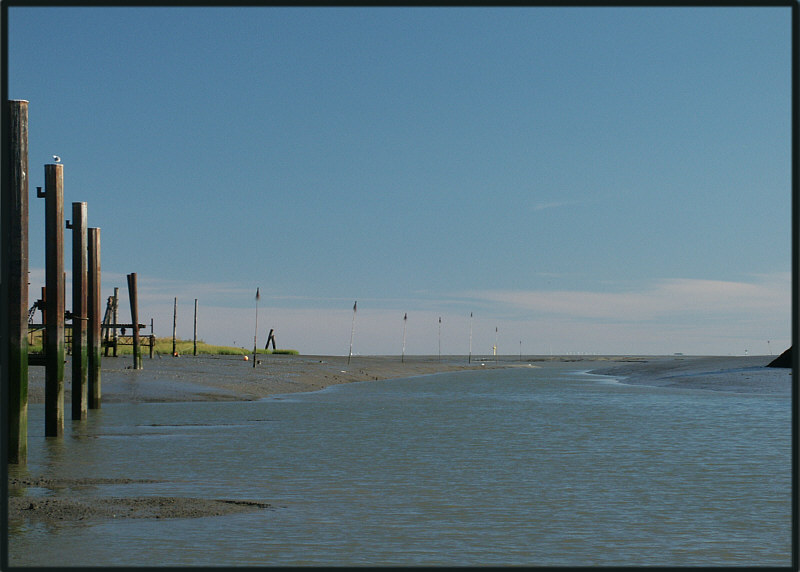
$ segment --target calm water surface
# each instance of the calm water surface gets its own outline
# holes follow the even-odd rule
[[[40,439],[43,406],[30,406],[29,471],[38,476],[155,479],[160,483],[90,487],[75,494],[109,496],[163,495],[261,500],[275,508],[242,515],[189,519],[135,519],[55,526],[13,526],[9,541],[11,565],[487,565],[791,565],[791,414],[789,397],[625,385],[571,370],[520,369],[450,373],[400,380],[343,385],[314,393],[289,395],[253,402],[106,405],[86,423],[67,424],[64,440]]]

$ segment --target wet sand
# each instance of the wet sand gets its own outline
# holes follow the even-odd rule
[[[355,382],[409,377],[449,371],[500,367],[504,367],[504,362],[474,360],[468,365],[466,356],[454,358],[443,356],[441,362],[437,356],[407,356],[403,362],[399,356],[381,356],[353,357],[348,365],[346,356],[310,356],[267,355],[258,357],[260,361],[254,369],[252,361],[244,361],[241,356],[193,356],[144,358],[142,370],[131,370],[132,357],[103,358],[101,373],[101,403],[117,403],[242,400],[258,400],[272,395],[320,390],[332,385]],[[30,367],[29,372],[28,402],[32,404],[44,403],[44,367]],[[65,365],[65,403],[71,403],[70,357]]]
[[[38,522],[51,525],[61,522],[88,522],[105,519],[176,518],[193,518],[225,515],[273,508],[268,503],[252,500],[211,499],[180,497],[149,496],[129,497],[92,497],[62,491],[80,487],[83,491],[104,484],[129,484],[145,482],[121,479],[49,479],[40,478],[9,478],[9,522],[18,524]],[[29,487],[48,489],[55,494],[32,496],[25,494]]]
[[[330,386],[346,383],[409,377],[451,371],[516,367],[574,368],[617,377],[625,383],[735,391],[764,391],[781,393],[789,390],[791,375],[788,369],[763,367],[772,360],[772,356],[736,356],[722,357],[690,356],[524,356],[521,363],[516,356],[502,356],[496,363],[493,357],[474,357],[470,365],[464,356],[415,356],[406,356],[404,362],[397,356],[354,356],[349,364],[344,356],[302,356],[268,355],[259,357],[260,361],[255,368],[239,356],[193,356],[144,358],[142,370],[131,370],[131,357],[103,358],[101,378],[102,403],[113,403],[245,400],[258,400],[272,395],[320,390]],[[28,403],[44,404],[44,366],[29,367]],[[71,401],[70,357],[65,365],[65,411]]]
[[[665,387],[746,393],[758,393],[791,396],[792,373],[791,369],[765,367],[775,356],[745,356],[723,357],[688,356],[670,356],[668,357],[649,357],[637,359],[632,358],[627,363],[595,368],[592,373],[614,376],[622,383]]]
[[[470,366],[464,357],[411,356],[402,361],[396,356],[354,357],[349,365],[345,356],[263,356],[255,368],[240,357],[222,356],[144,358],[144,370],[130,370],[131,357],[104,358],[102,373],[102,403],[117,403],[236,400],[257,400],[271,395],[319,390],[336,384],[398,378],[469,369],[516,367],[550,368],[562,371],[572,369],[616,377],[622,383],[695,389],[774,394],[787,397],[791,395],[791,370],[764,367],[774,358],[770,356],[734,357],[656,356],[591,356],[529,357],[521,362],[514,358],[474,358]],[[133,497],[115,498],[87,496],[80,492],[107,484],[126,484],[125,479],[63,479],[30,475],[25,469],[9,468],[9,523],[15,526],[66,523],[86,523],[119,518],[187,518],[220,515],[244,511],[270,509],[269,503],[261,500],[202,499],[179,497]],[[44,367],[31,367],[29,375],[29,404],[44,403]],[[67,363],[65,386],[65,410],[69,416],[71,387]],[[46,493],[30,494],[30,488]]]

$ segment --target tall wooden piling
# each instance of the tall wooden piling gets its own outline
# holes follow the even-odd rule
[[[63,232],[64,227],[63,212],[63,164],[46,164],[45,169],[45,191],[37,195],[45,198],[45,226],[46,268],[45,273],[47,293],[46,307],[47,313],[45,359],[45,436],[57,436],[63,435],[64,407],[64,358],[65,352],[64,329],[65,302],[64,297]]]
[[[197,317],[198,303],[198,299],[195,299],[194,312],[194,320],[193,351],[193,355],[196,356],[197,354]]]
[[[136,272],[127,275],[132,324],[133,350],[133,359],[134,363],[133,368],[137,370],[143,368],[141,351],[139,330],[137,278]]]
[[[89,227],[87,231],[88,252],[87,291],[87,312],[88,322],[87,335],[88,357],[88,409],[99,409],[101,405],[101,325],[102,321],[101,304],[100,228]]]
[[[88,402],[87,369],[88,365],[87,332],[87,279],[88,257],[87,232],[87,202],[72,202],[72,219],[68,222],[67,227],[72,229],[72,378],[72,420],[86,419]]]
[[[3,142],[2,173],[9,178],[3,180],[0,208],[2,235],[0,239],[0,258],[2,269],[0,276],[0,314],[7,318],[0,320],[1,333],[0,366],[2,370],[2,383],[8,386],[8,402],[3,405],[3,413],[8,422],[7,463],[23,465],[27,463],[28,363],[27,315],[28,309],[28,102],[23,100],[11,100],[4,108],[4,122],[8,127],[8,140]]]

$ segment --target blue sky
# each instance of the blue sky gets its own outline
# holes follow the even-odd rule
[[[348,354],[353,302],[358,299],[354,352],[362,354],[400,354],[404,313],[408,313],[407,354],[438,352],[438,316],[442,317],[442,352],[467,354],[471,311],[474,353],[490,353],[497,339],[500,353],[719,354],[777,354],[791,344],[790,8],[109,8],[9,7],[9,98],[29,100],[31,193],[43,182],[44,165],[60,154],[65,166],[65,203],[88,201],[89,225],[102,227],[103,294],[126,289],[125,274],[138,273],[141,317],[154,319],[156,335],[171,336],[173,297],[179,297],[178,334],[191,338],[194,298],[200,300],[199,336],[209,342],[253,347],[255,289],[260,286],[259,339],[275,327],[278,344],[308,354]],[[31,289],[36,294],[43,283],[43,200],[31,198]]]

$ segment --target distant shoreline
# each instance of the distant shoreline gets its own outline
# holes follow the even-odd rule
[[[130,370],[131,357],[103,358],[101,374],[102,403],[176,402],[185,401],[251,401],[275,395],[319,390],[338,384],[409,377],[455,371],[517,367],[546,367],[560,370],[580,368],[596,374],[610,375],[632,384],[743,391],[764,390],[774,393],[790,391],[791,370],[766,368],[773,356],[524,356],[521,362],[513,356],[474,357],[470,364],[465,356],[407,356],[353,356],[348,365],[346,356],[261,355],[255,369],[251,361],[245,362],[241,356],[199,356],[164,356],[143,360],[143,370]],[[44,404],[44,367],[32,365],[29,369],[28,404]],[[66,404],[71,401],[70,369],[67,364],[64,386]],[[209,368],[221,371],[213,376],[207,375]]]
[[[792,373],[791,369],[766,367],[776,356],[670,356],[668,357],[652,357],[645,361],[607,366],[594,369],[590,373],[615,377],[625,384],[691,389],[697,389],[746,393],[763,393],[791,396]]]

